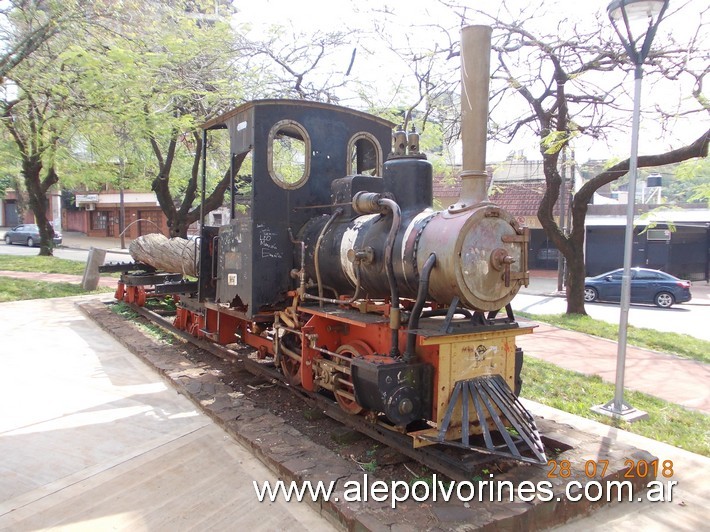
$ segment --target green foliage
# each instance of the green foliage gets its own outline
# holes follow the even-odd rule
[[[275,139],[272,145],[273,163],[274,172],[281,180],[284,184],[291,185],[296,183],[303,178],[305,170],[305,164],[304,143],[301,139],[296,139],[284,136]]]
[[[418,483],[424,483],[430,487],[430,488],[434,488],[434,477],[432,473],[427,475],[419,476],[412,478],[409,482],[409,486],[411,487]]]
[[[668,198],[677,202],[710,202],[710,158],[699,158],[686,161],[677,166],[675,172],[675,179],[668,183],[664,190],[664,195]]]
[[[30,256],[0,255],[0,270],[26,272],[38,272],[50,274],[62,274],[79,276],[83,276],[86,267],[84,262],[57,258],[52,256]],[[102,274],[102,277],[120,277],[119,273]]]
[[[620,422],[608,417],[591,412],[590,408],[595,405],[606,403],[614,394],[614,384],[603,382],[599,376],[586,376],[528,356],[525,361],[522,372],[523,384],[521,396],[570,413],[609,425],[613,425],[633,433],[641,435],[710,457],[710,442],[707,437],[710,432],[710,416],[700,412],[688,410],[678,405],[642,393],[627,390],[625,397],[629,403],[649,414],[649,419],[632,423]]]
[[[360,463],[361,466],[364,471],[369,472],[371,473],[376,471],[378,466],[376,458],[372,460],[364,463]]]
[[[2,128],[0,131],[0,198],[5,197],[7,189],[16,189],[20,186],[21,170],[19,164],[19,159],[17,155],[17,147],[10,137],[6,129]]]
[[[123,302],[119,302],[114,304],[109,307],[112,312],[126,319],[133,320],[137,319],[141,316],[136,312],[127,304]]]
[[[153,297],[146,299],[145,308],[161,314],[174,314],[177,309],[177,301],[171,295],[161,297]]]
[[[128,320],[132,321],[136,328],[152,338],[156,341],[163,344],[172,345],[178,344],[179,340],[171,334],[158,326],[143,320],[140,315],[133,310],[129,305],[123,302],[118,302],[110,306],[110,310],[116,314]]]
[[[570,143],[575,138],[579,135],[577,131],[572,130],[568,131],[551,131],[541,139],[541,144],[546,154],[552,154],[557,153]],[[569,125],[574,126],[571,122]]]
[[[37,299],[42,299],[90,294],[95,293],[109,292],[113,290],[109,288],[100,288],[93,292],[88,292],[82,288],[80,284],[67,283],[61,282],[46,282],[6,277],[0,277],[0,302],[4,302]]]
[[[0,198],[4,198],[6,196],[6,192],[8,188],[12,188],[13,184],[13,180],[11,176],[7,175],[0,175]]]
[[[105,186],[142,191],[150,190],[152,181],[161,171],[166,179],[175,178],[170,184],[171,193],[179,196],[185,191],[192,171],[196,145],[190,133],[202,122],[236,101],[240,85],[234,77],[232,46],[233,36],[227,19],[205,23],[190,15],[195,12],[209,12],[215,5],[209,2],[197,10],[196,2],[151,3],[140,0],[128,0],[119,3],[95,2],[91,10],[81,2],[86,18],[79,17],[73,25],[55,36],[51,45],[43,48],[13,72],[23,101],[14,107],[15,121],[26,139],[31,126],[27,119],[33,112],[25,104],[24,94],[43,103],[40,126],[35,128],[43,142],[39,147],[45,168],[55,166],[65,188],[101,189]],[[228,165],[217,168],[212,163],[208,173],[211,184],[221,178]]]

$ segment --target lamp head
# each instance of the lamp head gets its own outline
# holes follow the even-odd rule
[[[635,65],[639,66],[645,61],[658,26],[663,17],[668,6],[670,0],[612,0],[607,9],[608,16],[625,49],[633,61]]]

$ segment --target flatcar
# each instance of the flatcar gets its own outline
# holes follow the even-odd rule
[[[197,283],[180,298],[174,325],[196,336],[222,344],[241,342],[257,349],[261,357],[271,359],[292,386],[331,397],[345,412],[410,436],[414,447],[445,444],[545,464],[545,453],[532,416],[518,400],[523,354],[514,341],[518,335],[531,333],[532,327],[516,321],[509,302],[528,281],[527,258],[529,233],[512,215],[487,199],[485,157],[491,28],[473,25],[462,30],[462,133],[463,141],[462,194],[456,203],[442,210],[433,208],[432,165],[419,148],[419,134],[367,113],[325,103],[296,100],[260,100],[246,103],[202,125],[205,146],[210,146],[210,136],[221,131],[228,135],[232,162],[230,219],[225,225],[200,227]],[[240,163],[248,156],[251,160],[250,184],[240,187]],[[203,151],[203,169],[209,162],[208,148]]]

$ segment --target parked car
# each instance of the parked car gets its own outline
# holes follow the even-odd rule
[[[665,272],[643,268],[631,268],[631,294],[630,301],[634,303],[651,303],[663,308],[670,308],[673,304],[691,301],[690,281],[680,279]],[[584,298],[586,302],[600,301],[620,301],[623,269],[618,269],[593,277],[586,277],[585,282]]]
[[[24,224],[15,227],[7,231],[4,239],[6,244],[23,244],[31,247],[38,246],[40,243],[39,227],[35,224]],[[60,245],[62,242],[62,235],[55,230],[54,238],[53,239],[54,245]]]

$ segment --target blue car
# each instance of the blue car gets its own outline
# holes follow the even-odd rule
[[[4,240],[7,245],[16,244],[26,245],[30,247],[36,246],[40,244],[40,238],[39,229],[36,224],[25,224],[14,227],[6,232]],[[55,230],[53,241],[55,246],[62,244],[62,235]]]
[[[680,279],[662,271],[642,268],[631,268],[631,295],[630,302],[635,303],[645,303],[654,304],[662,308],[670,308],[673,304],[691,301],[690,281]],[[618,269],[593,277],[586,277],[585,282],[584,296],[585,302],[602,301],[620,301],[623,269]]]

